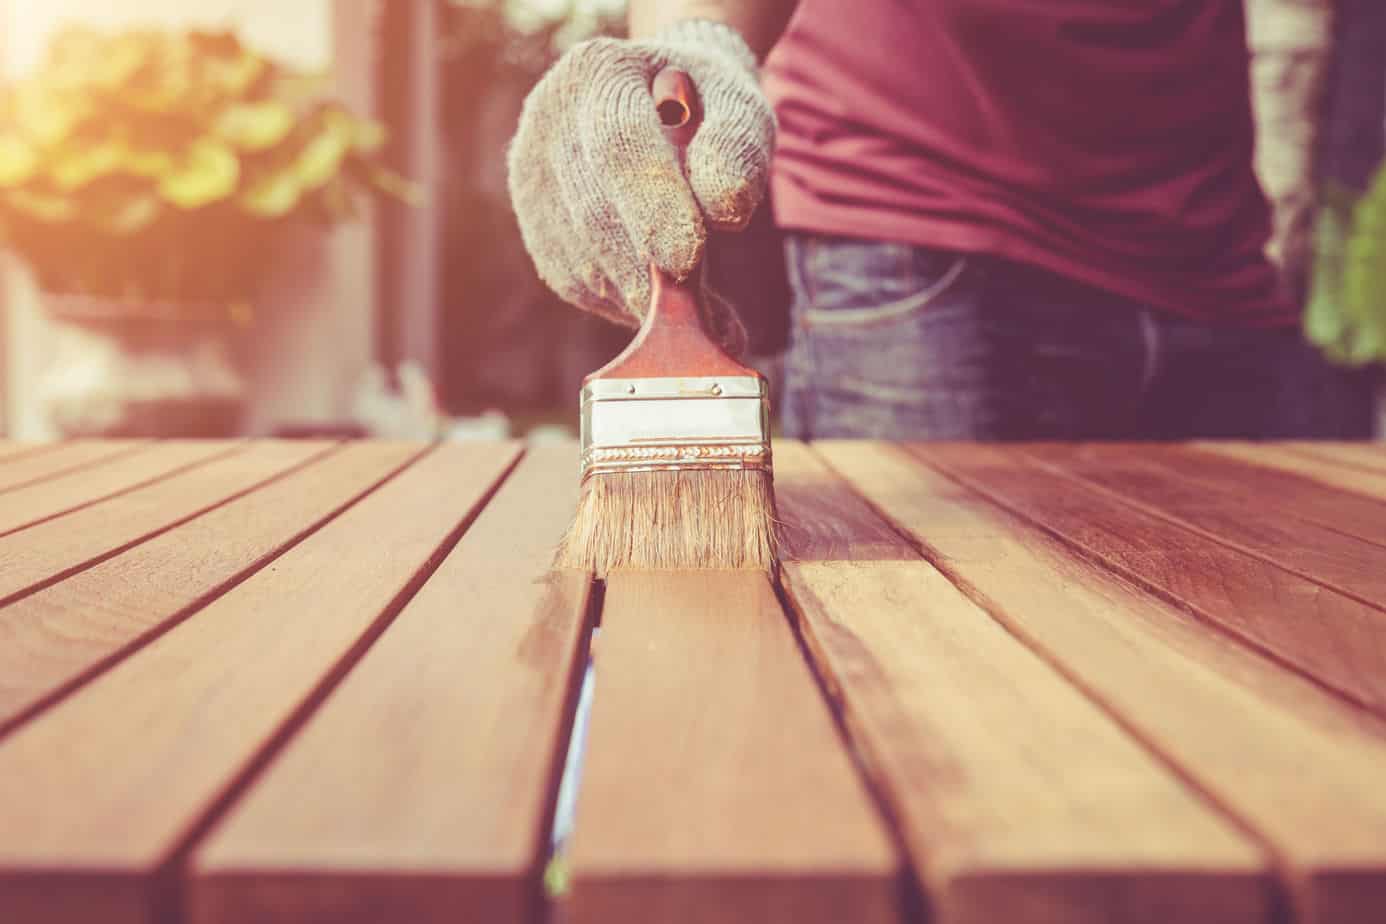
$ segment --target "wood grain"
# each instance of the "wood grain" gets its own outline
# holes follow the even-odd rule
[[[1333,589],[1342,591],[1386,611],[1386,552],[1382,547],[1301,516],[1293,505],[1295,498],[1269,494],[1257,499],[1247,494],[1208,489],[1195,472],[1185,478],[1174,465],[1163,468],[1129,455],[1120,464],[1112,453],[1089,448],[1077,449],[1054,446],[1026,451],[1044,466],[1099,488],[1126,504],[1185,527]],[[1365,516],[1354,522],[1364,530],[1370,519]]]
[[[416,445],[360,442],[307,461],[306,466],[54,585],[0,609],[0,734],[132,649],[149,636],[186,615],[248,573],[254,571],[421,452]]]
[[[1149,595],[1075,554],[1071,547],[892,446],[824,442],[816,447],[853,486],[924,546],[931,561],[1014,634],[1112,712],[1135,735],[1248,830],[1264,840],[1282,871],[1281,884],[1301,921],[1328,924],[1378,920],[1386,902],[1386,739],[1383,725],[1298,676],[1284,670],[1185,612]],[[1027,468],[1012,457],[1007,484],[1028,484]],[[932,459],[935,449],[950,449],[953,462],[965,447],[927,447],[919,451]],[[1297,613],[1298,601],[1281,601],[1281,614]]]
[[[246,445],[198,467],[0,538],[0,606],[73,574],[233,498],[329,449],[330,442],[268,441]]]
[[[332,683],[426,577],[516,455],[511,446],[471,445],[436,449],[211,604],[0,742],[0,920],[58,922],[163,921],[174,912],[167,874],[180,852],[241,779]]]
[[[801,562],[828,561],[919,560],[912,547],[862,500],[843,484],[803,442],[778,439],[774,445],[774,487],[781,524],[782,558]]]
[[[750,572],[616,572],[608,580],[595,658],[596,679],[570,858],[572,888],[564,914],[569,924],[608,924],[619,921],[698,922],[856,922],[868,924],[900,919],[898,860],[765,576]]]
[[[0,536],[160,479],[209,460],[236,451],[237,445],[204,441],[170,441],[139,451],[106,458],[101,463],[52,477],[6,493],[0,499]]]
[[[1353,466],[1339,465],[1330,460],[1300,453],[1276,444],[1225,442],[1200,442],[1189,445],[1197,452],[1220,455],[1257,465],[1289,472],[1311,479],[1319,483],[1379,499],[1386,499],[1386,472],[1377,472]]]
[[[923,458],[1035,521],[1127,579],[1180,604],[1207,620],[1349,697],[1379,711],[1386,712],[1386,619],[1378,609],[1289,572],[1264,558],[1233,547],[1062,474],[1024,461],[1015,451],[995,448],[933,445],[915,448]]]
[[[1243,511],[1242,522],[1250,521],[1252,529],[1259,529],[1265,515],[1262,509],[1270,500],[1279,520],[1292,530],[1296,519],[1379,545],[1380,565],[1386,565],[1386,503],[1328,487],[1314,480],[1210,454],[1169,446],[1153,447],[1095,443],[1077,447],[1033,447],[1030,452],[1102,485],[1110,482],[1115,490],[1129,481],[1141,485],[1140,499],[1146,503],[1162,505],[1161,497],[1172,489],[1185,494],[1198,494],[1228,508],[1240,507]],[[1316,529],[1309,541],[1316,541],[1323,533]],[[1353,550],[1361,549],[1360,544],[1352,543]]]
[[[193,857],[189,890],[196,924],[305,921],[373,922],[538,921],[540,865],[580,667],[586,663],[588,574],[549,571],[554,549],[576,505],[575,446],[532,449],[431,579]]]
[[[98,441],[78,440],[55,445],[52,449],[39,453],[24,453],[0,464],[0,496],[9,491],[95,465],[104,460],[113,459],[151,445],[148,441],[131,440],[119,441]]]

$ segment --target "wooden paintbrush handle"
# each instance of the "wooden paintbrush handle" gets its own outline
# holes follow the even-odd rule
[[[700,306],[701,264],[683,282],[651,265],[651,305],[637,337],[616,359],[587,378],[658,378],[682,376],[744,376],[757,374],[728,355],[704,328]],[[665,136],[676,152],[678,163],[683,167],[685,153],[702,121],[701,101],[689,74],[674,68],[664,68],[654,76],[650,90]]]

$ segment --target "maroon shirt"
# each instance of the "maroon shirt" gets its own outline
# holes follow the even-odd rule
[[[772,185],[777,223],[786,228],[988,253],[1023,262],[1190,317],[1243,325],[1293,322],[1294,308],[1276,296],[1276,274],[1262,252],[1270,230],[1269,210],[1252,170],[1253,127],[1242,0],[803,0],[788,30],[766,63],[766,85],[781,124]]]

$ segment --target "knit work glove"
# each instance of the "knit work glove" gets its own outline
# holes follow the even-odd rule
[[[508,157],[510,194],[526,247],[542,279],[565,301],[632,328],[644,318],[650,302],[650,263],[680,279],[688,278],[703,256],[708,228],[739,230],[747,224],[765,192],[775,130],[774,115],[758,84],[754,55],[734,29],[708,21],[682,21],[645,42],[598,38],[573,47],[544,77],[526,99]],[[702,101],[703,120],[687,150],[683,171],[662,130],[650,91],[653,75],[668,65],[688,72]],[[705,300],[705,321],[733,354],[745,349],[746,334],[732,308],[711,293]]]

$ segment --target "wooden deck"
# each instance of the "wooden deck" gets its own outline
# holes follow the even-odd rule
[[[1018,446],[777,443],[776,484],[790,548],[778,585],[748,573],[623,573],[596,587],[581,573],[550,573],[549,555],[576,502],[574,447],[302,442],[0,444],[0,922],[7,924],[227,924],[309,922],[569,922],[573,924],[887,924],[1386,922],[1386,449],[1361,445]]]

